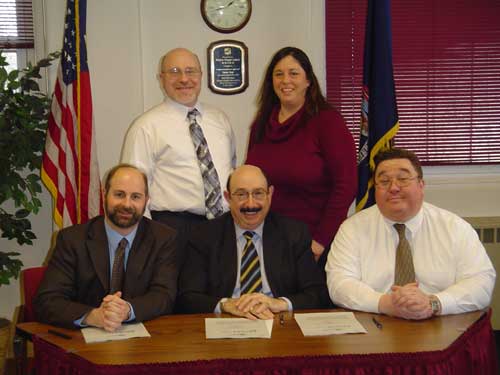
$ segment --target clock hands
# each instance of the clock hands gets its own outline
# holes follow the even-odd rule
[[[234,3],[234,0],[231,1],[227,4],[226,5],[222,5],[218,7],[211,10],[212,12],[215,11],[221,10],[229,7]]]

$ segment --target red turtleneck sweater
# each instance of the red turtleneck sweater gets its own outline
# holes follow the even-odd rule
[[[348,210],[356,194],[357,182],[356,152],[353,138],[340,114],[334,109],[324,110],[306,122],[300,121],[305,112],[303,108],[281,125],[277,119],[280,108],[275,108],[269,121],[263,140],[258,143],[254,142],[255,124],[252,125],[246,163],[258,166],[265,172],[274,188],[271,210],[306,223],[310,229],[313,239],[326,247],[332,241],[340,225],[347,215]]]

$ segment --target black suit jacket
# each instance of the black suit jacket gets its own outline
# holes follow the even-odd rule
[[[100,216],[91,220],[87,223],[66,228],[59,232],[55,248],[46,272],[34,301],[35,312],[40,322],[74,328],[73,321],[78,319],[95,307],[99,307],[103,298],[109,293],[110,268],[108,242],[104,224],[104,218]],[[177,270],[175,265],[174,230],[166,226],[142,217],[129,253],[122,293],[122,298],[132,305],[137,321],[148,320],[172,311],[176,295],[177,279]]]
[[[224,297],[231,297],[236,283],[238,265],[235,230],[233,219],[229,212],[220,217],[202,224],[193,232],[187,246],[188,257],[180,276],[178,302],[180,311],[184,313],[204,313],[213,312],[219,300]],[[263,230],[263,252],[266,275],[274,297],[287,297],[292,303],[294,309],[321,308],[324,302],[322,296],[327,294],[323,274],[314,261],[311,249],[311,238],[306,225],[270,212],[266,218]]]

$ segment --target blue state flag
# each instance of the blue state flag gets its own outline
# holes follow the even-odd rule
[[[390,0],[369,0],[365,34],[363,85],[358,163],[358,192],[356,200],[356,212],[375,204],[373,179],[374,159],[375,155],[382,150],[390,148],[394,137],[399,129],[399,125],[393,73],[392,53],[391,18]]]

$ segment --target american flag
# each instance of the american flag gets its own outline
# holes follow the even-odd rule
[[[86,37],[86,0],[67,0],[63,46],[52,102],[47,132],[45,150],[42,163],[41,178],[54,199],[54,223],[60,228],[84,222],[102,212],[102,201],[100,191],[100,181],[95,138],[89,70],[87,62]]]

